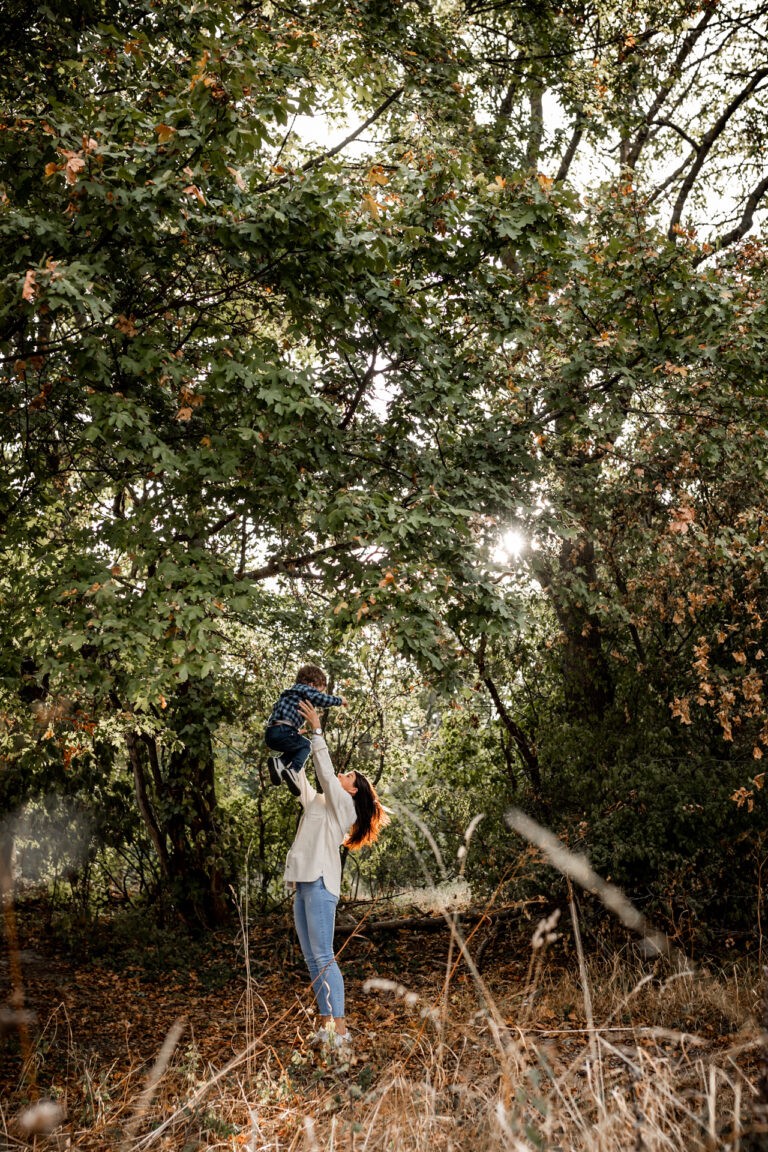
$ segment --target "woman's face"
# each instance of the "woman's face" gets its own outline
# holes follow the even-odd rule
[[[354,770],[347,773],[341,773],[338,775],[338,779],[343,789],[351,795],[355,795],[357,792],[356,779],[356,774]]]

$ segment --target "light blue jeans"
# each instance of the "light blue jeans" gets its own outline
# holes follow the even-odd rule
[[[294,903],[294,920],[301,948],[309,970],[319,1010],[322,1016],[344,1017],[344,981],[334,955],[333,944],[335,913],[338,898],[327,891],[322,877],[310,882],[297,882]]]

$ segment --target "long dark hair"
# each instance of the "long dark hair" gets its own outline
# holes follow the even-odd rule
[[[355,770],[355,784],[358,791],[352,796],[356,812],[356,820],[344,844],[348,849],[355,850],[375,842],[378,837],[380,829],[390,822],[390,817],[381,804],[373,787],[365,776]]]

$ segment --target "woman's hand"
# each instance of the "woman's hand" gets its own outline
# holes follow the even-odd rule
[[[298,709],[306,722],[312,730],[322,727],[319,715],[317,711],[308,701],[300,700],[298,704]]]

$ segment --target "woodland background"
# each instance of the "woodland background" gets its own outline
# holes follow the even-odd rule
[[[282,910],[281,866],[297,820],[292,797],[267,786],[262,730],[273,701],[305,657],[321,663],[351,707],[326,719],[336,769],[364,770],[399,814],[375,850],[344,862],[347,899],[381,898],[438,880],[467,882],[473,901],[565,901],[566,881],[512,834],[503,816],[512,804],[545,825],[625,892],[684,950],[760,952],[767,841],[765,782],[768,536],[766,350],[766,5],[732,0],[533,1],[426,0],[24,3],[5,3],[0,104],[0,441],[0,851],[5,891],[44,897],[49,926],[81,950],[106,921],[147,935],[176,924],[198,937],[233,922],[246,894],[252,913]],[[463,861],[458,856],[470,821],[482,812]],[[443,856],[442,874],[424,837],[427,828]]]

